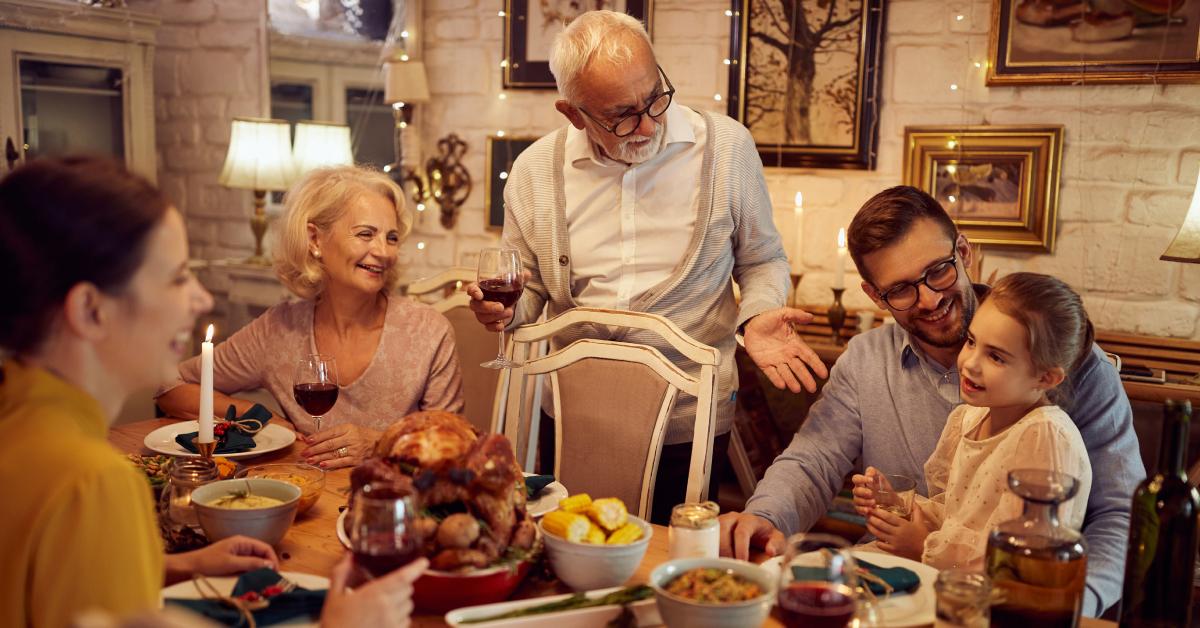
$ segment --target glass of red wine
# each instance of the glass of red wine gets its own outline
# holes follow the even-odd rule
[[[380,577],[411,562],[418,557],[418,545],[413,534],[412,522],[415,512],[412,497],[387,483],[374,482],[365,485],[354,495],[349,520],[349,538],[356,565],[372,578]]]
[[[861,608],[857,589],[858,583],[856,563],[849,550],[850,544],[844,539],[830,534],[795,534],[788,539],[786,551],[782,560],[777,603],[782,621],[787,627],[830,628],[873,625],[871,621],[864,621],[873,616],[873,611]]]
[[[512,307],[519,299],[523,290],[522,277],[522,268],[518,250],[510,248],[485,248],[480,253],[478,262],[477,279],[485,301],[499,302],[506,309]],[[499,347],[496,359],[480,364],[485,368],[497,369],[510,368],[519,365],[505,357],[505,333],[502,329],[499,336]]]
[[[316,427],[316,431],[320,431],[323,416],[330,411],[337,401],[339,390],[336,363],[334,358],[325,355],[311,354],[300,359],[296,368],[293,389],[295,401],[312,417]]]

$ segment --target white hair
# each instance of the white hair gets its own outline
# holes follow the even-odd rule
[[[595,58],[612,63],[627,63],[632,60],[634,51],[631,45],[634,37],[639,37],[650,47],[650,38],[642,23],[628,14],[606,10],[588,11],[574,19],[554,38],[549,57],[549,65],[560,93],[568,102],[576,103],[576,83],[581,73]]]

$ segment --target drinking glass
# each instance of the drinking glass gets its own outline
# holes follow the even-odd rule
[[[506,309],[512,307],[519,299],[523,290],[520,256],[516,249],[508,248],[485,248],[480,252],[477,273],[477,280],[485,301],[499,302]],[[485,368],[497,369],[510,368],[518,365],[505,357],[505,332],[502,328],[499,335],[498,353],[495,359],[481,364]]]
[[[856,564],[849,550],[850,544],[840,537],[824,534],[795,534],[788,539],[786,551],[782,561],[777,603],[783,623],[790,628],[839,628],[852,625],[865,625],[858,603]]]
[[[410,496],[399,491],[390,484],[376,482],[364,485],[353,497],[349,526],[350,547],[356,564],[371,577],[380,577],[411,562],[418,556],[418,545],[413,533],[414,502]]]
[[[305,411],[311,415],[316,426],[316,431],[320,431],[323,416],[330,411],[336,402],[339,393],[337,372],[335,359],[329,356],[317,354],[311,354],[299,360],[295,373],[293,391],[295,400]]]
[[[916,492],[916,480],[903,475],[880,473],[874,476],[874,498],[877,508],[896,514],[909,520]]]

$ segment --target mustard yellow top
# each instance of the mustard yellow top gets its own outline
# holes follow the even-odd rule
[[[163,553],[147,480],[117,451],[106,442],[107,422],[97,400],[46,370],[22,364],[10,358],[0,369],[0,513],[0,626],[64,626],[80,611],[97,607],[119,616],[156,607],[163,580]]]

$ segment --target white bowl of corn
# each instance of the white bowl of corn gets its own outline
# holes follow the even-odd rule
[[[582,591],[622,585],[633,575],[643,558],[653,531],[649,523],[628,513],[620,499],[608,498],[592,500],[587,494],[578,494],[562,500],[558,510],[547,513],[539,523],[550,564],[559,579],[576,591]]]

